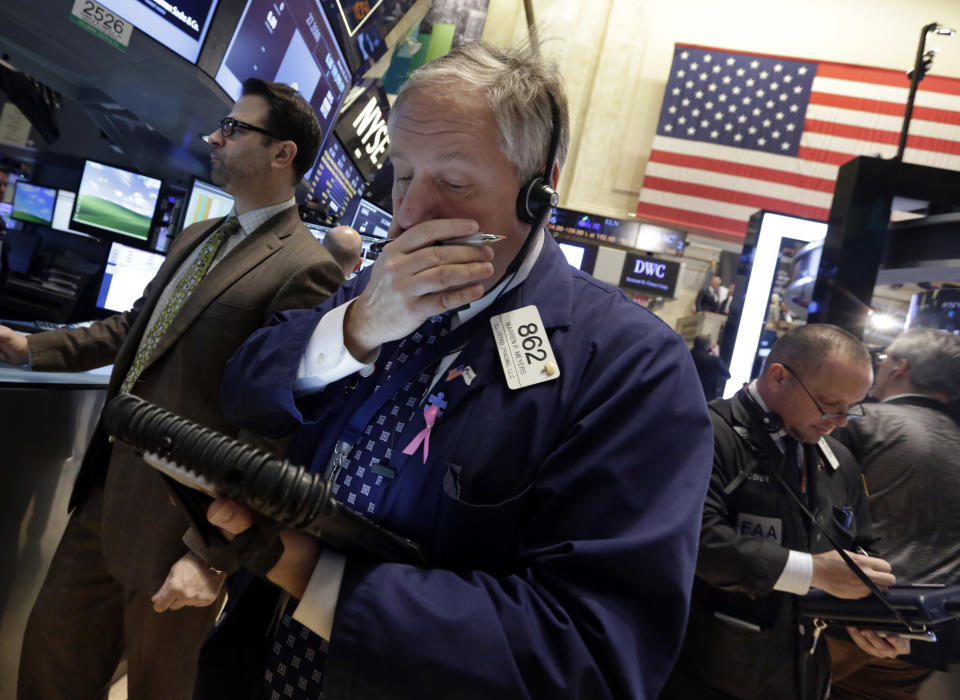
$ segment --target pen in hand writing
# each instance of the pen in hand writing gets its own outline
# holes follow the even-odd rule
[[[503,235],[478,232],[466,236],[438,241],[434,245],[482,245],[502,240],[507,237]],[[388,238],[382,240],[376,241],[370,245],[369,250],[375,253],[381,252],[385,246],[397,238]]]

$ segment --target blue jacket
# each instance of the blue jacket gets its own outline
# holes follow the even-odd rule
[[[407,460],[378,502],[376,520],[389,529],[420,542],[428,552],[430,568],[347,559],[325,672],[326,698],[655,698],[677,655],[686,622],[704,500],[713,456],[712,432],[696,371],[683,341],[660,320],[615,289],[569,267],[550,236],[526,281],[495,303],[495,313],[537,305],[560,369],[559,379],[517,390],[507,388],[489,323],[482,319],[454,364],[471,366],[477,376],[472,383],[442,377],[432,391],[445,391],[448,406],[433,428],[428,462],[419,454]],[[222,396],[226,415],[244,427],[275,436],[295,430],[288,457],[322,470],[343,425],[369,387],[354,375],[312,395],[295,399],[290,388],[309,336],[323,313],[360,293],[369,276],[361,275],[316,309],[281,313],[274,324],[255,333],[237,352],[228,367]],[[422,426],[415,420],[396,443],[404,446]],[[395,344],[387,344],[379,357],[389,358]]]

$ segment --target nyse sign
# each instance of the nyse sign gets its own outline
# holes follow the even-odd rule
[[[673,297],[680,269],[680,263],[634,254],[628,254],[622,270],[620,286],[654,296]]]
[[[368,90],[366,94],[358,98],[341,116],[334,130],[340,138],[351,158],[366,179],[370,180],[383,165],[386,159],[389,142],[385,111],[375,90]]]

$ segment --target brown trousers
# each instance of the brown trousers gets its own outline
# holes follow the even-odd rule
[[[828,643],[832,662],[832,673],[831,700],[915,700],[921,685],[934,671],[897,659],[884,659],[866,653],[849,640],[824,636]]]
[[[102,490],[97,488],[69,521],[27,624],[19,665],[18,692],[19,700],[91,700],[107,697],[109,682],[125,651],[127,655],[128,696],[136,700],[189,700],[192,696],[199,650],[220,608],[220,601],[203,608],[189,607],[157,614],[149,601],[155,591],[139,591],[125,586],[109,575],[103,560],[100,535]]]

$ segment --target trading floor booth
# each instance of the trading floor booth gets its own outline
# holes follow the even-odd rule
[[[111,367],[83,373],[35,372],[0,362],[0,485],[0,645],[0,698],[14,698],[21,641],[26,620],[67,521],[67,505],[71,489],[103,404]]]

